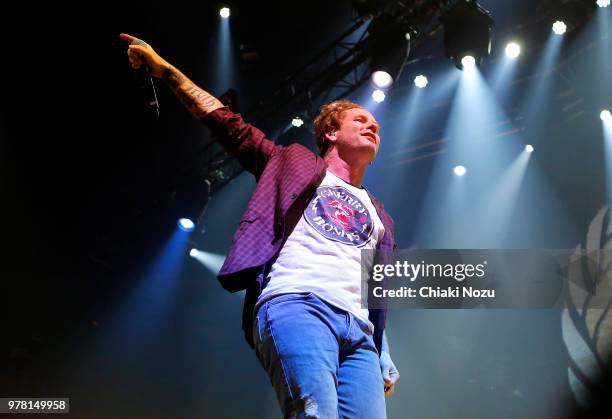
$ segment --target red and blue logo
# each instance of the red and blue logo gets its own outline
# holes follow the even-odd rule
[[[304,217],[308,224],[328,239],[358,247],[365,245],[371,238],[374,226],[371,214],[365,205],[354,195],[342,186],[322,186],[317,189],[316,195],[311,201],[304,212]]]

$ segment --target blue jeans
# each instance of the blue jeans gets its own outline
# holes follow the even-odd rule
[[[255,317],[253,330],[256,354],[270,378],[285,418],[355,418],[382,419],[386,417],[383,381],[379,361],[379,356],[367,326],[352,314],[326,303],[311,293],[292,293],[275,296],[260,306]]]

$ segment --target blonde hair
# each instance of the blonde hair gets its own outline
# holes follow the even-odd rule
[[[362,106],[348,100],[338,100],[321,106],[318,116],[314,119],[315,137],[316,143],[320,156],[324,157],[331,145],[325,135],[340,128],[340,122],[344,115],[344,112],[350,109],[357,108],[363,108]]]

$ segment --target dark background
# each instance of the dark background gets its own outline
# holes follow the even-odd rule
[[[0,124],[0,186],[2,194],[2,334],[0,350],[0,396],[72,397],[73,417],[280,417],[272,390],[254,355],[242,340],[240,327],[241,297],[223,292],[212,273],[185,256],[175,285],[156,281],[155,264],[176,229],[175,219],[197,198],[192,191],[177,195],[200,176],[200,150],[209,137],[206,129],[191,116],[162,84],[158,83],[162,116],[155,119],[144,109],[140,75],[129,68],[121,31],[141,37],[197,83],[216,94],[214,61],[219,3],[175,3],[167,4],[92,4],[70,7],[21,5],[2,16],[3,55]],[[566,376],[570,358],[564,345],[558,312],[446,311],[405,311],[393,313],[389,325],[392,350],[403,378],[388,405],[389,417],[565,417],[577,408]],[[245,43],[256,49],[261,59],[256,66],[240,64],[237,84],[245,113],[290,73],[351,24],[354,17],[348,2],[242,2],[232,2],[231,28],[234,46]],[[539,158],[572,225],[558,234],[542,235],[519,232],[510,246],[571,248],[581,241],[594,213],[606,203],[601,146],[584,145],[578,153],[572,140],[599,129],[599,121],[580,120],[547,127],[547,136],[560,138],[555,147],[543,144],[545,155]],[[398,169],[408,180],[385,187],[384,179],[392,179],[395,145],[381,150],[380,176],[372,179],[372,188],[395,218],[400,248],[420,243],[415,229],[431,165],[428,160]],[[244,174],[214,197],[206,217],[207,233],[196,241],[213,253],[223,255],[255,181]],[[516,29],[555,2],[510,2],[490,0],[481,3],[493,13],[499,34]],[[413,53],[415,57],[431,55],[447,67],[439,36]],[[591,70],[582,68],[578,78],[586,86]],[[443,122],[444,114],[429,120],[432,127]],[[586,98],[599,88],[591,86],[582,90]],[[539,214],[534,223],[546,223],[547,214]],[[408,70],[401,86],[410,86]]]

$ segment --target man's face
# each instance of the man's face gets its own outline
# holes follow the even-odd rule
[[[346,156],[350,155],[351,160],[357,160],[363,163],[367,164],[374,160],[380,144],[380,139],[379,135],[380,127],[372,114],[364,108],[353,108],[345,111],[340,123],[340,127],[335,133],[335,140],[334,145],[338,150],[339,154]]]

